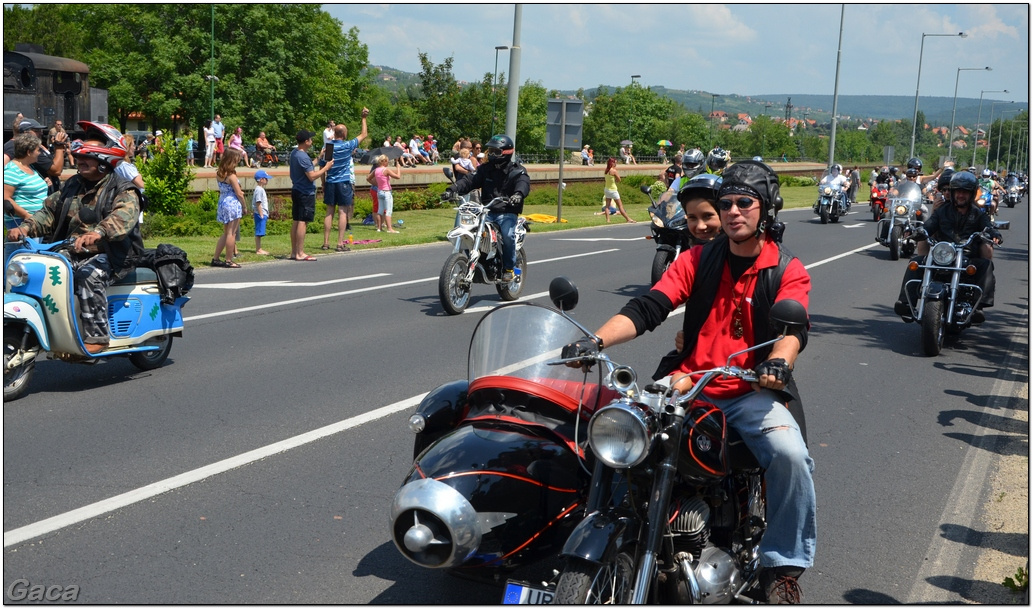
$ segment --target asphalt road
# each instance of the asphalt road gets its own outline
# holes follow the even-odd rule
[[[448,380],[465,377],[467,340],[483,309],[499,304],[493,289],[477,285],[470,312],[450,318],[437,303],[437,275],[450,247],[444,244],[341,254],[300,265],[288,261],[200,271],[185,313],[187,328],[163,369],[141,373],[124,360],[91,367],[42,361],[27,397],[4,405],[4,601],[15,583],[78,588],[80,603],[293,603],[488,604],[500,601],[501,589],[421,569],[403,559],[388,538],[387,513],[392,496],[411,464],[412,438],[405,421],[420,395]],[[968,329],[936,359],[921,356],[918,326],[904,323],[891,312],[906,262],[889,260],[888,249],[873,242],[874,226],[863,205],[837,224],[821,225],[808,209],[786,211],[786,243],[809,268],[813,281],[810,340],[795,373],[804,396],[819,505],[819,557],[802,581],[808,603],[980,602],[973,566],[994,537],[978,520],[989,495],[986,473],[1001,454],[1028,454],[1028,429],[1015,429],[1006,414],[1029,405],[1015,394],[1028,385],[1029,209],[1026,201],[1000,215],[1013,223],[996,255],[997,303],[982,326]],[[544,303],[549,279],[566,274],[581,288],[576,318],[594,329],[647,286],[653,250],[646,223],[529,235],[526,295]],[[612,358],[650,374],[660,354],[669,350],[681,321],[669,321],[663,329],[611,350]]]

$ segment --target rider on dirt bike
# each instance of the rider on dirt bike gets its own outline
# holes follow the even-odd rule
[[[692,248],[687,254],[679,257],[648,294],[633,299],[595,333],[595,339],[583,339],[564,348],[563,358],[574,357],[628,341],[656,327],[684,302],[684,348],[665,357],[653,378],[724,365],[726,356],[767,340],[771,332],[767,320],[767,310],[777,299],[795,299],[806,307],[811,281],[801,262],[786,251],[770,232],[782,203],[776,173],[762,162],[742,161],[724,171],[718,204],[724,233],[706,245]],[[793,362],[806,343],[807,329],[800,329],[770,348],[735,357],[734,364],[756,370],[760,382],[753,386],[733,378],[713,382],[703,396],[723,410],[729,424],[739,432],[766,472],[769,523],[760,545],[763,587],[770,602],[800,602],[799,575],[812,564],[816,541],[815,496],[811,472],[814,467],[801,432],[801,425],[786,406],[799,400],[792,378]],[[675,388],[682,389],[687,378],[676,381]]]
[[[503,281],[513,281],[517,255],[515,230],[518,216],[523,210],[523,201],[530,192],[530,178],[525,168],[514,158],[515,144],[510,136],[502,134],[493,136],[485,145],[486,158],[474,173],[468,175],[446,189],[443,198],[453,199],[458,195],[465,194],[476,188],[481,188],[481,201],[490,201],[497,197],[508,197],[508,202],[500,209],[493,209],[488,219],[495,223],[501,231],[503,240]]]
[[[951,205],[942,205],[924,222],[923,229],[928,236],[938,241],[965,242],[973,233],[987,230],[997,244],[1003,243],[1003,236],[993,225],[988,215],[974,204],[979,183],[974,175],[966,171],[953,173],[949,183]],[[973,323],[980,323],[986,318],[980,309],[993,306],[995,283],[992,260],[992,247],[984,242],[969,260],[976,269],[976,273],[969,282],[982,288],[982,297],[973,316]],[[913,270],[908,269],[905,273],[898,299],[894,306],[894,312],[907,321],[912,321],[910,308],[906,300],[905,287],[908,281],[922,278],[922,269]],[[929,250],[929,244],[922,240],[917,246],[915,261],[922,265]]]
[[[44,207],[8,233],[8,241],[17,241],[25,237],[49,236],[51,242],[74,237],[72,265],[86,351],[93,354],[103,351],[109,344],[109,336],[106,288],[132,270],[134,254],[142,253],[143,244],[138,225],[141,210],[139,196],[132,183],[121,180],[114,173],[114,167],[128,155],[123,135],[111,125],[80,120],[77,125],[85,131],[84,139],[73,141],[69,149],[75,158],[78,174],[65,182],[60,191],[49,196],[44,202]]]

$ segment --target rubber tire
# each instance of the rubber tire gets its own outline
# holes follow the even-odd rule
[[[874,222],[878,222],[881,218],[882,214],[875,208],[873,207],[872,213]]]
[[[819,213],[822,224],[827,224],[829,220],[829,212],[826,208],[822,208]]]
[[[1006,204],[1008,208],[1014,208],[1015,204],[1015,202],[1014,202],[1009,199],[1009,200],[1006,201]]]
[[[4,327],[4,379],[3,396],[4,402],[13,401],[23,396],[27,391],[33,377],[35,360],[25,364],[14,370],[8,371],[6,365],[12,355],[19,345],[13,344],[13,338],[7,337],[21,334],[14,328]]]
[[[140,370],[147,371],[159,368],[165,363],[171,351],[173,338],[170,334],[161,338],[165,343],[159,350],[155,351],[140,352],[134,353],[129,356],[130,362]]]
[[[466,275],[469,259],[465,253],[457,252],[450,255],[442,268],[439,278],[438,291],[441,304],[446,313],[450,315],[457,315],[463,313],[470,301],[472,285],[463,290],[454,284],[458,279]]]
[[[575,558],[570,558],[560,575],[552,604],[576,605],[583,604],[628,604],[635,576],[635,566],[631,556],[624,552],[619,552],[613,562],[598,564]],[[612,590],[608,590],[612,575],[615,570],[620,574],[616,579],[618,591],[615,598]],[[595,585],[602,583],[606,588],[598,590]]]
[[[926,356],[934,357],[939,354],[943,344],[944,334],[944,328],[943,301],[926,301],[923,311],[923,316],[921,322],[921,338],[923,350]]]
[[[517,300],[521,293],[526,277],[526,254],[522,248],[517,254],[516,267],[521,272],[514,281],[507,283],[496,283],[496,289],[501,299],[505,301],[513,301]]]
[[[651,271],[651,286],[656,284],[674,261],[673,252],[668,250],[658,250],[655,254],[652,264]]]
[[[889,240],[890,258],[895,261],[900,259],[901,246],[900,245],[902,237],[902,227],[898,226],[894,226],[891,230]]]
[[[839,221],[840,215],[836,214],[832,214],[830,217],[831,222],[834,223],[838,223]]]

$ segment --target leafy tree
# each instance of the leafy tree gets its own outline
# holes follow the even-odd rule
[[[546,152],[545,147],[548,97],[545,89],[540,83],[527,80],[520,89],[518,99],[519,112],[517,119],[517,127],[516,140],[519,151],[524,154],[542,154]],[[501,131],[497,123],[496,130]],[[505,117],[503,113],[503,124]]]

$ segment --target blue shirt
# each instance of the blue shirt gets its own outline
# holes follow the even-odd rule
[[[218,139],[223,139],[225,127],[223,123],[219,122],[215,122],[213,121],[212,125],[212,129],[217,140]]]
[[[334,164],[327,173],[327,183],[354,183],[353,158],[353,152],[358,148],[359,142],[357,137],[347,141],[337,140],[333,140],[334,150],[333,154]]]
[[[311,159],[306,151],[296,148],[290,152],[289,167],[290,177],[292,181],[292,188],[301,194],[310,195],[316,194],[316,189],[315,182],[311,180],[307,177],[307,172],[314,171],[315,169]]]

